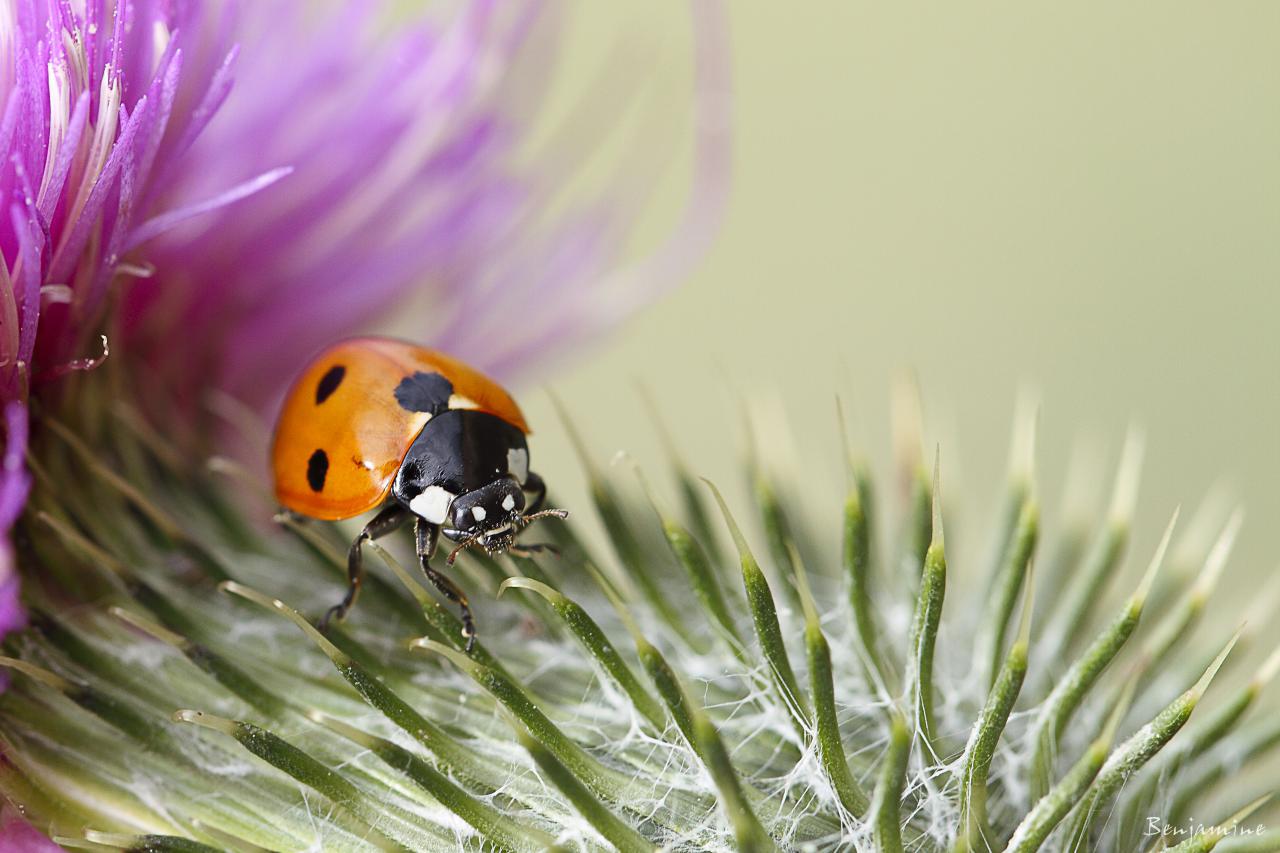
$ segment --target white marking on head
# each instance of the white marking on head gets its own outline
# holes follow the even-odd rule
[[[508,471],[521,485],[527,481],[529,472],[529,460],[528,451],[523,448],[512,448],[508,450],[507,459],[507,465]]]
[[[481,506],[474,506],[471,511],[474,518],[477,522],[483,522],[485,519],[487,514],[485,509]]]
[[[448,516],[449,507],[456,496],[438,485],[429,487],[410,501],[410,510],[417,515],[427,521],[434,524],[442,524]]]
[[[509,493],[503,500],[501,505],[503,510],[510,512],[515,506],[515,496]]]

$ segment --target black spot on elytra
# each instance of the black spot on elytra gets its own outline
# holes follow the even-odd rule
[[[400,406],[407,411],[428,413],[433,416],[448,410],[448,401],[453,392],[453,385],[439,373],[416,372],[402,380],[395,389],[395,397]]]
[[[329,459],[324,449],[317,449],[308,460],[307,475],[307,481],[313,491],[318,492],[323,490],[329,466]]]
[[[327,371],[317,384],[315,394],[316,406],[324,403],[336,390],[344,378],[346,370],[343,365],[335,365]]]

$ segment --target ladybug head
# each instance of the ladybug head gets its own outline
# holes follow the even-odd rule
[[[463,494],[455,498],[450,509],[450,525],[443,531],[447,537],[456,541],[470,541],[481,546],[487,553],[500,553],[511,546],[522,519],[525,502],[524,493],[513,478],[504,477],[478,489]]]
[[[460,543],[448,556],[447,561],[451,566],[460,552],[477,544],[489,554],[502,553],[515,547],[515,538],[523,528],[535,521],[550,517],[563,519],[568,516],[567,511],[560,509],[545,509],[527,514],[523,514],[526,506],[523,491],[514,479],[506,477],[453,499],[447,516],[452,526],[445,525],[441,531],[447,538]],[[525,546],[523,553],[551,548],[547,545]]]

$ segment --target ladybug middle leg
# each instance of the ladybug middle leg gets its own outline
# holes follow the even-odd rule
[[[514,556],[525,558],[531,558],[534,554],[545,553],[550,553],[557,557],[561,556],[561,552],[558,547],[550,543],[530,543],[526,544],[516,543],[508,548],[508,553]]]
[[[439,540],[439,527],[418,517],[416,521],[416,530],[417,552],[423,572],[429,581],[449,600],[459,605],[462,624],[462,634],[466,641],[465,652],[470,653],[474,646],[476,632],[472,613],[466,596],[450,578],[430,566],[429,560],[434,554]]]
[[[539,510],[545,501],[547,494],[547,488],[545,482],[537,473],[530,471],[521,487],[523,491],[530,495],[526,506],[525,513],[530,514]]]
[[[530,471],[521,487],[523,491],[530,495],[524,513],[526,517],[538,512],[544,504],[547,496],[547,487],[544,480],[537,473]],[[534,543],[526,544],[519,543],[511,545],[509,551],[512,555],[520,557],[529,557],[537,553],[545,552],[560,556],[559,548],[549,543]]]
[[[364,574],[362,547],[365,542],[380,538],[400,528],[410,518],[410,513],[396,504],[390,504],[379,512],[364,528],[352,543],[348,555],[348,589],[342,601],[329,609],[318,623],[320,630],[325,630],[332,620],[342,621],[356,600],[362,585]]]

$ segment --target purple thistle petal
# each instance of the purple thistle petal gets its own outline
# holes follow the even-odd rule
[[[127,252],[195,217],[216,211],[263,190],[292,173],[292,167],[281,167],[267,172],[259,176],[229,189],[210,199],[167,212],[154,217],[139,225],[130,235],[123,249]]]
[[[63,853],[63,848],[48,839],[18,815],[6,811],[0,814],[0,853]],[[5,593],[0,588],[0,597]]]
[[[5,445],[0,470],[0,636],[25,625],[25,616],[18,600],[19,581],[8,534],[25,505],[31,486],[31,478],[25,467],[25,456],[27,445],[27,412],[24,404],[12,400],[4,407]]]
[[[69,279],[73,268],[79,261],[108,196],[115,187],[115,179],[134,143],[134,139],[147,115],[149,105],[145,98],[138,102],[132,114],[125,119],[118,140],[112,147],[105,164],[92,186],[88,199],[80,211],[75,224],[59,244],[51,261],[50,278],[55,281],[63,281]]]
[[[239,58],[239,77],[256,81],[252,92],[236,91],[193,154],[216,167],[191,175],[180,196],[201,199],[242,180],[242,170],[294,165],[291,180],[247,200],[230,213],[200,220],[201,229],[179,228],[154,244],[155,277],[130,289],[130,341],[176,363],[209,370],[211,379],[255,405],[269,406],[281,383],[309,353],[337,337],[366,328],[407,297],[431,303],[420,338],[509,377],[582,340],[597,335],[686,275],[720,216],[728,157],[722,104],[727,56],[717,4],[698,4],[697,186],[674,238],[638,266],[617,269],[630,218],[595,204],[548,221],[546,210],[557,194],[514,168],[522,137],[505,93],[518,90],[524,101],[540,70],[519,64],[537,19],[555,6],[471,2],[450,18],[410,27],[377,50],[387,62],[370,63],[366,10],[350,8],[314,29],[299,28],[297,4],[277,4],[264,25],[250,8]],[[277,57],[305,52],[309,61],[282,66]],[[175,297],[165,280],[182,281],[186,297]],[[213,156],[234,148],[240,157]]]
[[[147,97],[154,103],[158,104],[157,114],[150,124],[150,128],[145,140],[145,147],[138,158],[137,169],[143,175],[149,174],[165,133],[168,128],[183,65],[183,53],[178,47],[179,42],[176,37],[171,39],[156,69],[156,75]]]
[[[82,92],[76,102],[66,132],[58,149],[53,171],[47,183],[47,190],[41,202],[40,211],[44,221],[51,221],[57,205],[87,122],[89,103],[88,92]]]
[[[0,635],[21,622],[12,552],[5,536],[24,506],[31,480],[23,468],[27,425],[26,402],[34,376],[44,382],[74,370],[91,369],[101,358],[88,358],[107,292],[138,222],[148,221],[153,232],[166,221],[152,200],[162,197],[154,176],[173,172],[172,154],[182,139],[189,143],[225,97],[229,82],[226,40],[234,18],[204,2],[84,0],[18,0],[0,7],[5,46],[0,74],[0,361],[0,404],[5,404],[5,468],[0,474]],[[231,203],[225,194],[213,207]]]
[[[11,224],[18,241],[17,263],[11,272],[14,285],[20,322],[17,352],[12,363],[4,365],[19,373],[29,367],[36,342],[36,331],[40,311],[41,257],[43,245],[43,233],[36,220],[33,208],[14,205],[10,211]]]
[[[239,47],[235,46],[226,55],[212,77],[203,98],[193,111],[188,119],[186,128],[172,151],[173,158],[168,161],[167,166],[173,166],[176,159],[187,151],[225,101],[232,89],[236,60],[239,54]]]
[[[0,532],[7,532],[17,519],[24,505],[30,488],[31,480],[24,463],[28,436],[26,407],[16,400],[5,405],[3,415],[5,430],[5,445],[0,470]]]

